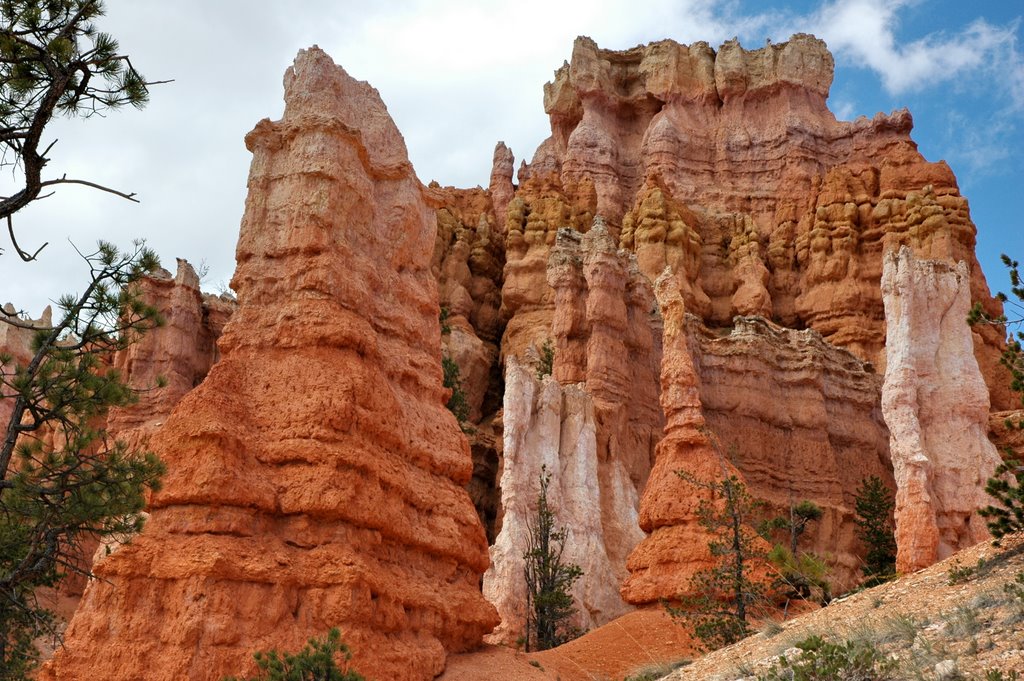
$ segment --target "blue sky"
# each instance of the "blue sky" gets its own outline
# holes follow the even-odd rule
[[[785,40],[794,32],[811,32],[826,40],[838,62],[829,106],[843,119],[906,107],[915,115],[914,137],[928,160],[947,159],[956,173],[979,230],[979,258],[993,290],[1007,289],[1000,251],[1024,259],[1024,159],[1024,0],[969,2],[946,0],[840,0],[777,2],[694,0],[520,0],[515,3],[493,0],[306,0],[300,4],[257,0],[113,0],[100,27],[114,34],[147,78],[175,80],[153,90],[151,104],[143,112],[127,111],[88,121],[58,121],[48,130],[59,140],[49,169],[139,193],[140,205],[82,188],[69,187],[17,215],[18,237],[27,249],[49,240],[39,263],[23,264],[10,252],[0,257],[0,303],[9,300],[35,314],[61,293],[80,289],[86,275],[67,239],[86,249],[100,237],[125,245],[143,236],[172,271],[176,256],[207,265],[206,288],[217,289],[230,281],[250,157],[241,140],[258,119],[282,114],[281,76],[299,48],[317,43],[354,76],[377,86],[405,138],[420,180],[463,186],[487,185],[494,142],[504,140],[519,158],[529,158],[550,129],[542,106],[542,86],[569,55],[575,35],[587,34],[604,47],[620,49],[664,38],[717,45],[737,35],[748,49]],[[0,193],[6,193],[8,178],[0,177]]]

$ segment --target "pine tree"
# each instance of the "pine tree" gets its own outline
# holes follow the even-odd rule
[[[1024,531],[1024,462],[1017,460],[1017,454],[1007,447],[1004,451],[1004,461],[987,482],[986,491],[997,503],[979,510],[979,514],[988,519],[987,526],[997,541],[1003,537]],[[976,303],[968,318],[968,324],[991,324],[1006,327],[1017,327],[1016,333],[1008,332],[1001,362],[1011,373],[1011,390],[1021,396],[1021,406],[1024,406],[1024,351],[1022,347],[1024,332],[1019,330],[1024,320],[1024,285],[1020,276],[1019,263],[1004,254],[1001,258],[1008,269],[1013,299],[1001,292],[996,296],[1005,306],[1014,310],[1012,319],[1005,314],[994,317],[984,312],[980,303]],[[1024,419],[1006,419],[1004,423],[1008,429],[1024,429]]]
[[[872,476],[863,480],[856,493],[855,502],[856,519],[856,536],[868,548],[862,569],[869,586],[884,582],[895,576],[896,546],[893,522],[894,501],[890,492],[881,479],[876,476]]]
[[[796,504],[791,504],[787,515],[774,518],[763,524],[763,531],[768,532],[775,530],[784,530],[788,536],[791,555],[797,555],[799,540],[809,524],[821,519],[823,512],[821,508],[813,502],[808,500],[803,500]]]
[[[822,509],[812,501],[804,500],[790,506],[786,516],[779,516],[766,522],[761,529],[761,533],[767,540],[773,531],[782,530],[787,534],[788,547],[782,544],[776,544],[768,554],[768,560],[775,566],[779,573],[777,586],[790,590],[789,598],[807,599],[813,597],[825,604],[831,599],[830,586],[827,579],[827,567],[824,560],[812,553],[799,551],[799,540],[809,524],[820,520],[823,515]]]
[[[158,312],[140,299],[136,282],[159,265],[153,253],[138,243],[133,251],[125,254],[102,242],[97,252],[85,258],[91,267],[91,283],[80,297],[65,296],[58,302],[62,320],[51,328],[35,328],[32,359],[25,365],[14,365],[12,356],[0,357],[0,397],[13,407],[0,444],[0,680],[23,679],[36,661],[35,637],[55,633],[52,615],[35,600],[36,588],[54,585],[69,573],[91,574],[79,548],[87,537],[125,539],[139,530],[146,489],[156,489],[164,467],[152,453],[129,451],[123,443],[112,441],[102,426],[108,409],[131,404],[138,396],[105,361],[112,353],[128,346],[142,333],[161,322]],[[0,317],[0,322],[25,326],[20,320]]]
[[[765,602],[765,584],[752,579],[752,570],[756,563],[765,561],[766,555],[760,546],[761,538],[753,529],[764,512],[764,502],[751,496],[743,482],[733,474],[713,481],[700,480],[687,471],[675,471],[678,476],[694,486],[711,493],[699,503],[697,514],[698,522],[712,537],[708,544],[711,555],[717,561],[714,566],[700,571],[691,578],[687,593],[679,597],[680,607],[666,606],[672,617],[693,622],[695,634],[710,651],[736,642],[749,635],[749,621],[754,611]],[[715,448],[724,463],[724,457],[715,444]]]
[[[89,118],[126,105],[141,109],[148,101],[148,83],[138,72],[113,37],[98,30],[94,22],[105,13],[101,0],[4,0],[0,5],[0,147],[0,168],[7,168],[17,176],[20,188],[0,200],[0,220],[6,220],[9,236],[16,253],[24,260],[34,260],[46,243],[31,253],[18,246],[12,221],[13,214],[38,198],[45,189],[66,184],[86,185],[134,201],[134,195],[66,175],[43,178],[43,172],[50,161],[48,155],[56,142],[44,141],[45,128],[54,116]]]
[[[548,502],[548,492],[551,476],[542,465],[536,515],[528,524],[529,538],[528,548],[523,555],[525,563],[524,574],[527,590],[527,619],[524,640],[526,650],[544,650],[558,646],[578,636],[580,632],[570,624],[576,612],[571,592],[573,585],[584,573],[577,564],[563,563],[563,555],[568,537],[568,531],[556,527],[555,516]]]

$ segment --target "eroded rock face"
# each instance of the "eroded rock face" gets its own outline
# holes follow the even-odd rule
[[[912,573],[990,536],[983,520],[975,511],[989,502],[983,488],[1001,459],[987,436],[990,406],[986,387],[972,351],[971,333],[965,322],[970,308],[970,274],[963,260],[954,265],[944,260],[919,260],[908,247],[886,254],[882,283],[887,325],[886,349],[888,361],[882,393],[883,412],[890,431],[890,447],[897,487],[896,508],[897,571]]]
[[[468,443],[445,406],[441,378],[437,289],[429,267],[436,220],[408,162],[404,143],[374,88],[349,76],[316,47],[301,52],[285,77],[285,115],[279,122],[261,121],[246,140],[254,155],[233,283],[240,305],[220,341],[222,356],[203,383],[182,400],[150,443],[169,465],[163,490],[152,498],[150,522],[142,535],[101,562],[68,632],[66,646],[46,672],[48,678],[206,679],[253,671],[252,652],[271,648],[295,651],[307,638],[339,625],[354,654],[354,665],[370,678],[431,679],[443,669],[446,653],[474,647],[498,620],[477,586],[487,563],[485,535],[463,487],[472,474]]]
[[[989,421],[989,438],[995,445],[1000,454],[1005,458],[1012,457],[1019,460],[1024,460],[1024,431],[1015,425],[1024,422],[1024,410],[1018,410],[991,413]]]
[[[575,624],[584,629],[603,624],[628,610],[618,591],[626,572],[626,558],[643,535],[636,521],[639,495],[647,481],[662,420],[657,404],[656,360],[659,354],[650,283],[639,271],[634,258],[618,250],[603,221],[597,218],[586,235],[571,229],[559,229],[547,263],[547,281],[554,293],[550,341],[554,348],[553,376],[537,380],[534,366],[524,366],[511,354],[507,361],[504,410],[504,457],[500,480],[503,522],[491,551],[492,566],[485,577],[484,593],[498,608],[503,620],[493,639],[512,643],[523,633],[525,594],[522,553],[527,549],[528,523],[534,521],[541,465],[552,474],[551,502],[559,523],[570,530],[565,559],[584,568],[573,597],[581,616]]]
[[[969,263],[972,299],[997,310],[974,255],[975,228],[948,164],[926,162],[911,139],[912,118],[906,110],[851,122],[837,121],[825,104],[833,76],[833,61],[823,41],[802,33],[783,43],[749,51],[730,40],[716,52],[704,42],[687,46],[666,40],[623,51],[601,50],[590,38],[577,38],[571,59],[544,89],[552,133],[520,171],[521,186],[509,204],[510,244],[525,241],[522,259],[511,247],[505,289],[516,294],[506,305],[512,331],[531,324],[529,318],[516,319],[518,309],[535,314],[547,305],[542,290],[523,296],[521,281],[529,278],[531,251],[560,226],[577,226],[586,213],[602,215],[622,247],[636,252],[641,270],[653,281],[667,264],[679,275],[687,310],[711,326],[729,326],[734,315],[758,314],[792,328],[813,328],[831,342],[884,369],[884,312],[879,288],[884,250],[906,244],[920,257],[944,257]],[[993,328],[978,329],[975,348],[996,408],[1013,408],[1008,376],[998,365],[1000,338]]]
[[[512,644],[524,633],[527,604],[523,554],[529,546],[529,523],[535,523],[542,466],[551,477],[548,498],[558,526],[569,530],[562,562],[579,564],[585,574],[572,591],[579,614],[573,624],[585,630],[605,622],[626,611],[616,589],[621,577],[609,554],[602,518],[608,513],[634,529],[634,542],[640,538],[635,516],[636,492],[623,465],[617,462],[601,472],[597,454],[597,428],[592,397],[579,385],[562,386],[550,376],[538,381],[533,369],[510,357],[506,372],[506,398],[504,406],[504,457],[501,481],[502,526],[490,550],[491,565],[484,577],[483,593],[497,608],[502,621],[489,640]]]
[[[650,534],[629,559],[630,576],[622,592],[632,604],[648,604],[686,592],[692,573],[711,564],[694,513],[703,491],[677,479],[676,470],[720,478],[723,453],[729,470],[738,473],[752,495],[769,503],[765,513],[785,515],[791,505],[807,499],[824,509],[823,519],[808,526],[799,547],[827,558],[831,580],[839,589],[857,584],[863,550],[855,536],[854,495],[862,480],[874,474],[893,487],[888,451],[888,434],[880,412],[881,378],[872,367],[849,352],[826,343],[814,330],[799,331],[782,328],[758,317],[739,317],[727,336],[709,330],[694,316],[686,314],[685,323],[673,318],[683,307],[678,279],[668,269],[656,285],[665,322],[665,355],[662,365],[662,403],[669,423],[648,485],[641,502],[641,520]],[[708,437],[716,438],[718,450],[709,446]]]
[[[697,510],[708,492],[681,479],[676,471],[686,471],[698,480],[713,481],[738,473],[721,451],[717,451],[709,439],[702,408],[698,375],[686,331],[686,313],[679,281],[668,268],[655,283],[655,291],[664,322],[660,401],[665,415],[664,437],[657,444],[654,466],[640,501],[639,523],[647,535],[629,556],[627,566],[630,574],[621,587],[622,598],[631,604],[644,605],[664,599],[674,599],[688,590],[694,574],[713,563],[707,544],[711,538],[698,521]]]
[[[152,434],[164,421],[181,398],[203,380],[219,356],[216,342],[237,304],[229,298],[200,293],[199,279],[191,265],[185,260],[178,259],[176,275],[162,270],[140,281],[143,299],[158,310],[164,319],[164,325],[148,331],[140,340],[114,356],[113,363],[129,385],[140,391],[139,402],[128,407],[112,410],[108,418],[108,429],[133,449],[145,449]],[[157,388],[158,379],[164,379],[164,386]]]
[[[5,375],[12,376],[18,366],[26,366],[33,358],[32,341],[37,329],[53,327],[51,306],[47,306],[39,319],[15,320],[18,325],[10,324],[0,321],[0,354],[8,356],[10,361],[0,365],[0,369]],[[0,399],[0,426],[5,429],[11,418],[14,406],[9,399]],[[4,311],[7,315],[16,316],[16,309],[13,304],[7,302],[4,306]]]
[[[889,453],[889,435],[880,408],[882,376],[850,352],[825,342],[816,331],[783,329],[759,317],[741,317],[729,335],[713,334],[690,317],[689,337],[700,382],[700,401],[708,428],[717,435],[727,451],[735,451],[735,463],[752,495],[767,502],[771,513],[787,517],[790,506],[804,500],[814,501],[824,512],[822,519],[810,524],[800,541],[800,548],[823,557],[830,566],[829,580],[837,591],[854,587],[860,581],[863,549],[855,534],[855,493],[865,478],[876,475],[894,490]]]

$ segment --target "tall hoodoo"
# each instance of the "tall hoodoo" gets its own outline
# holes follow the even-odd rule
[[[651,604],[661,599],[671,599],[689,590],[691,577],[713,561],[708,549],[709,534],[699,525],[697,511],[705,492],[679,478],[677,471],[685,471],[702,481],[714,481],[738,473],[721,451],[717,453],[708,438],[700,397],[699,381],[686,331],[686,313],[679,282],[667,267],[655,284],[654,288],[664,321],[660,400],[665,416],[664,437],[657,443],[655,463],[640,501],[639,520],[641,528],[648,534],[629,556],[627,566],[630,573],[621,590],[624,600],[635,605]]]
[[[986,503],[985,484],[1001,460],[988,437],[990,397],[972,351],[971,331],[965,322],[971,305],[968,268],[963,261],[954,265],[944,260],[918,260],[907,247],[886,254],[882,282],[887,328],[886,348],[888,359],[882,394],[883,413],[891,435],[890,446],[897,487],[895,510],[898,572],[917,571],[989,536],[983,520],[976,511]]]
[[[220,341],[222,358],[202,384],[183,399],[151,443],[169,466],[164,489],[153,497],[150,522],[141,537],[103,560],[68,631],[66,647],[47,670],[48,678],[210,679],[253,670],[252,653],[263,648],[298,649],[307,638],[339,625],[359,670],[372,679],[430,680],[444,668],[446,653],[473,647],[496,623],[495,611],[480,595],[478,583],[487,565],[486,539],[464,485],[472,474],[468,443],[444,405],[439,344],[437,288],[429,267],[436,222],[409,163],[404,143],[375,89],[350,77],[317,47],[301,51],[285,77],[285,115],[279,122],[261,121],[245,140],[254,155],[233,283],[240,305]]]

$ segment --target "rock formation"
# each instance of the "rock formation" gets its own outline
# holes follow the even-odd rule
[[[965,322],[971,306],[969,269],[962,260],[955,265],[943,260],[919,260],[905,247],[886,255],[882,283],[887,328],[886,349],[888,360],[882,392],[883,413],[890,432],[890,448],[897,487],[896,506],[897,571],[917,571],[989,536],[984,520],[975,511],[989,501],[982,489],[1001,459],[988,438],[990,397],[972,351],[971,333]]]
[[[695,573],[709,566],[712,559],[708,547],[709,536],[697,520],[697,509],[707,493],[680,478],[676,471],[686,471],[699,480],[714,481],[737,473],[724,452],[710,441],[702,411],[699,382],[686,332],[684,302],[676,276],[667,268],[654,285],[664,322],[660,401],[665,415],[664,437],[657,443],[655,464],[640,500],[639,525],[648,534],[628,558],[629,575],[620,590],[625,601],[637,605],[650,604],[662,599],[672,599],[686,592]]]
[[[666,40],[620,52],[601,50],[590,38],[577,38],[571,59],[544,89],[552,133],[520,173],[521,186],[509,204],[510,245],[505,290],[513,295],[504,303],[514,333],[530,319],[515,320],[517,309],[543,310],[545,293],[525,285],[533,255],[559,226],[578,226],[581,215],[600,213],[623,247],[636,252],[641,270],[653,281],[667,264],[679,274],[687,310],[712,326],[729,326],[733,315],[758,314],[792,328],[814,328],[827,340],[884,369],[884,314],[879,286],[883,251],[906,243],[920,256],[966,260],[971,272],[971,298],[995,309],[973,251],[976,231],[950,168],[943,162],[927,163],[911,139],[912,118],[906,110],[851,122],[837,121],[825,104],[833,76],[833,60],[822,40],[797,34],[790,41],[750,51],[729,40],[717,52],[703,42],[687,46]],[[994,329],[981,329],[974,346],[997,408],[1012,408],[1007,375],[997,364],[1000,339]],[[521,347],[512,338],[507,353]]]
[[[32,342],[36,329],[53,327],[51,306],[46,307],[39,319],[23,319],[19,317],[13,304],[7,302],[4,306],[4,314],[13,317],[17,324],[11,324],[0,320],[0,355],[5,355],[9,361],[0,364],[0,372],[7,376],[12,376],[19,365],[26,366],[33,358]],[[0,398],[0,427],[5,429],[11,418],[14,406],[8,399]]]
[[[120,371],[128,384],[140,391],[139,402],[128,407],[112,410],[108,418],[107,429],[134,449],[145,448],[151,435],[163,422],[182,397],[202,381],[219,357],[216,342],[236,306],[229,296],[220,297],[201,293],[198,276],[188,261],[177,259],[177,272],[173,277],[164,269],[140,281],[143,300],[159,310],[164,320],[164,325],[151,330],[138,341],[113,357],[113,366]]]
[[[741,472],[751,494],[768,502],[771,513],[786,516],[791,505],[804,500],[814,501],[824,512],[822,519],[809,525],[799,547],[824,557],[830,565],[829,578],[837,590],[851,588],[860,581],[863,550],[854,533],[855,492],[866,477],[877,476],[894,488],[889,457],[889,435],[882,417],[880,401],[882,378],[872,367],[848,351],[828,344],[816,331],[783,329],[759,317],[740,317],[729,335],[717,335],[689,318],[689,339],[699,379],[700,402],[708,429],[716,433],[725,449],[735,451],[734,463]]]
[[[548,499],[559,527],[569,529],[563,561],[580,565],[585,575],[576,585],[573,595],[579,614],[573,624],[585,630],[623,613],[625,608],[614,587],[621,579],[611,562],[602,523],[605,507],[618,519],[635,527],[636,492],[623,468],[615,467],[613,482],[620,498],[608,498],[608,477],[600,480],[593,398],[579,385],[562,386],[550,376],[538,381],[532,368],[510,358],[505,374],[506,396],[504,407],[504,454],[501,482],[502,525],[489,554],[491,565],[484,577],[483,593],[497,608],[502,621],[491,640],[512,644],[524,633],[526,613],[526,586],[523,579],[524,553],[528,548],[529,534],[528,524],[536,522],[537,503],[542,466],[551,477]],[[635,541],[640,539],[637,527]]]
[[[469,448],[453,417],[445,409],[441,377],[437,294],[429,263],[436,221],[407,159],[404,143],[374,88],[349,76],[316,47],[301,52],[285,76],[285,115],[279,122],[261,121],[245,140],[254,154],[233,282],[240,304],[220,339],[221,358],[203,383],[180,402],[150,443],[169,465],[163,490],[153,497],[150,520],[143,534],[102,561],[68,632],[66,644],[46,672],[45,678],[209,679],[252,670],[252,652],[263,649],[297,650],[308,637],[338,625],[354,653],[354,666],[372,679],[431,679],[443,670],[446,653],[471,648],[497,623],[493,610],[479,594],[479,579],[487,565],[485,536],[463,486],[472,474]]]
[[[624,598],[638,606],[683,593],[693,572],[707,565],[706,543],[694,515],[701,491],[677,478],[675,470],[719,477],[721,464],[740,474],[752,495],[769,503],[769,511],[785,515],[790,505],[809,499],[824,509],[823,518],[809,527],[800,547],[828,558],[831,578],[839,588],[852,587],[859,578],[861,548],[854,534],[854,494],[864,477],[875,475],[892,484],[888,454],[888,434],[879,409],[881,378],[870,366],[847,351],[827,344],[816,331],[784,329],[757,317],[737,317],[734,329],[725,336],[710,331],[695,317],[687,314],[685,324],[674,317],[684,309],[677,279],[668,269],[656,284],[665,326],[661,399],[668,421],[652,475],[641,501],[641,523],[649,535],[629,559],[630,577],[623,588]],[[713,437],[720,451],[711,448],[708,437]]]
[[[1024,423],[1024,410],[1013,410],[1001,412],[995,412],[990,415],[989,422],[989,438],[995,445],[1002,456],[1006,458],[1011,456],[1019,460],[1024,460],[1024,429],[1018,428],[1018,424]]]
[[[651,316],[653,297],[649,282],[639,272],[634,259],[619,251],[599,217],[585,235],[571,229],[560,229],[547,262],[547,280],[554,293],[550,342],[554,345],[553,376],[537,379],[534,370],[511,355],[506,364],[503,461],[500,480],[503,520],[491,552],[491,566],[484,580],[484,594],[497,606],[503,620],[493,639],[513,643],[523,632],[525,594],[522,553],[527,549],[528,523],[535,520],[541,465],[552,475],[549,499],[559,525],[571,531],[564,558],[584,569],[573,596],[580,615],[576,624],[584,630],[604,623],[628,610],[618,591],[626,572],[626,558],[643,535],[636,518],[639,495],[647,481],[661,419],[657,404],[655,360],[659,352]]]
[[[144,535],[103,562],[63,652],[49,673],[80,679],[98,658],[112,677],[183,678],[242,671],[254,649],[293,647],[339,624],[361,670],[382,678],[429,678],[443,667],[446,653],[475,645],[497,620],[476,587],[487,565],[484,538],[494,543],[483,589],[503,617],[496,639],[514,641],[522,627],[522,554],[542,464],[552,473],[551,502],[571,537],[566,556],[586,571],[574,594],[583,627],[602,623],[630,607],[675,597],[711,559],[695,514],[703,493],[674,474],[684,469],[705,480],[735,472],[777,511],[808,498],[826,511],[801,539],[801,547],[828,556],[839,587],[855,583],[862,549],[854,539],[853,496],[863,477],[876,474],[893,487],[890,437],[901,489],[904,536],[916,522],[926,545],[900,552],[904,570],[928,562],[977,535],[966,501],[994,460],[976,436],[987,427],[987,399],[1000,411],[1019,407],[999,358],[999,329],[955,327],[965,315],[917,299],[951,292],[906,286],[957,279],[956,308],[975,302],[998,314],[974,255],[976,229],[949,165],[925,161],[911,138],[912,118],[906,110],[844,123],[826,109],[834,62],[822,40],[800,35],[757,50],[662,41],[615,53],[583,37],[543,92],[552,134],[516,172],[512,150],[498,142],[487,188],[422,187],[411,171],[402,140],[375,90],[337,70],[319,50],[304,51],[286,78],[286,113],[281,122],[261,122],[246,140],[255,154],[234,282],[241,306],[214,345],[229,312],[221,302],[200,296],[189,269],[147,282],[147,296],[168,306],[169,326],[113,361],[139,386],[164,373],[172,387],[112,416],[110,426],[138,442],[150,440],[172,469]],[[441,356],[457,364],[469,411],[460,431],[442,405]],[[914,279],[921,263],[883,281],[883,253],[903,248],[918,258],[963,264]],[[942,408],[955,409],[968,462],[931,450]],[[907,340],[920,330],[949,356],[933,366]],[[535,378],[537,352],[548,340],[556,347],[552,377]],[[970,381],[962,404],[938,388]],[[158,630],[143,631],[140,613],[157,613]],[[899,303],[905,326],[886,321],[890,305]],[[886,373],[887,420],[882,420],[882,372]],[[949,328],[957,340],[935,340]]]

